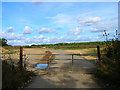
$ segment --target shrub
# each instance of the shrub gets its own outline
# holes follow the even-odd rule
[[[111,87],[120,87],[119,84],[120,86],[120,76],[119,78],[120,74],[120,42],[117,37],[117,33],[115,38],[114,40],[113,38],[111,42],[108,38],[106,38],[105,44],[106,42],[106,47],[103,49],[105,54],[103,55],[101,59],[104,61],[98,63],[100,64],[98,65],[96,74],[98,77],[107,81]],[[105,32],[105,36],[107,37],[107,33]]]
[[[0,47],[1,45],[4,46],[8,46],[7,42],[8,41],[4,38],[1,39],[0,37]]]

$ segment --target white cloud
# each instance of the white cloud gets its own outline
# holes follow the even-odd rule
[[[23,34],[8,33],[2,32],[1,34],[0,32],[0,37],[1,35],[3,39],[4,38],[8,40],[19,40],[24,39]]]
[[[37,38],[42,39],[46,38],[45,37],[44,35],[41,35]]]
[[[90,31],[93,32],[103,32],[104,30],[109,31],[115,28],[117,28],[117,25],[113,23],[101,23],[99,24],[98,24],[94,27],[90,28]]]
[[[95,24],[101,21],[101,18],[99,17],[86,17],[82,18],[84,17],[79,17],[78,22],[79,22],[79,26],[90,26]]]
[[[26,38],[25,42],[26,41],[27,42],[31,42],[31,39],[30,38]]]
[[[12,28],[11,26],[7,28],[7,32],[9,33],[13,32],[13,26]]]
[[[47,28],[42,28],[39,30],[39,34],[45,33],[49,33],[53,32],[51,29]]]
[[[50,42],[49,38],[47,39],[43,39],[43,43],[49,43]]]
[[[78,35],[82,33],[84,31],[78,27],[77,26],[75,30],[68,30],[67,33],[69,35]]]
[[[29,26],[25,26],[23,34],[31,34],[33,31]]]
[[[36,43],[37,44],[38,43],[49,42],[49,40],[45,37],[47,36],[41,35],[39,36],[34,36],[30,38],[26,38],[25,41],[27,44]]]
[[[62,36],[58,39],[64,39],[65,37],[66,36]]]
[[[0,32],[0,38],[4,37],[5,36],[5,32]]]
[[[9,40],[7,41],[9,45],[25,45],[25,42],[22,40]]]
[[[54,17],[50,17],[53,19],[56,19],[55,23],[57,23],[62,24],[60,23],[64,24],[69,22],[70,20],[71,22],[71,18],[68,16],[64,14],[58,14]]]
[[[76,16],[69,15],[65,14],[58,14],[55,16],[51,17],[47,17],[47,19],[49,19],[53,20],[52,23],[52,25],[56,25],[58,27],[63,27],[67,25],[68,26],[73,26],[74,22],[75,24],[77,19],[76,20]]]
[[[91,41],[92,39],[92,37],[88,36],[76,36],[78,37],[74,40],[79,41]]]
[[[29,46],[34,45],[36,45],[36,43],[33,43],[29,44]]]
[[[54,36],[49,38],[50,41],[48,42],[53,43],[58,43],[67,42],[74,41],[74,38],[66,36],[64,36],[58,37]]]
[[[61,33],[59,31],[50,29],[48,28],[43,27],[44,28],[42,28],[39,30],[39,34],[46,33],[54,33],[56,34]]]
[[[99,17],[91,17],[87,18],[86,22],[98,22],[102,19]]]
[[[85,42],[84,41],[88,42],[93,41],[102,41],[103,39],[103,38],[96,36],[98,37],[85,36],[77,36],[75,40],[73,40],[78,42],[79,41]]]

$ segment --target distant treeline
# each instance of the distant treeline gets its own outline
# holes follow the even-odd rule
[[[79,42],[75,43],[60,43],[52,44],[48,44],[36,45],[34,44],[30,46],[26,45],[28,46],[23,46],[27,48],[40,47],[40,48],[43,47],[49,48],[62,49],[72,49],[85,48],[94,48],[98,45],[102,47],[104,47],[105,43],[106,42]],[[109,43],[111,43],[110,40]]]
[[[40,46],[69,46],[73,45],[71,46],[78,45],[105,45],[105,42],[81,42],[77,43],[62,43],[50,44],[44,44]]]
[[[37,47],[40,48],[44,47],[48,48],[61,49],[73,49],[86,48],[95,48],[98,44],[100,47],[104,47],[105,46],[106,42],[102,41],[103,42],[82,42],[68,43],[60,43],[52,44],[48,44],[36,45],[34,44],[30,46],[28,45],[23,46],[21,47],[28,48],[33,48]],[[12,48],[10,47],[16,48],[20,48],[20,46],[13,46],[7,45],[9,46],[3,46],[6,48]],[[107,43],[111,43],[111,41],[108,41]]]

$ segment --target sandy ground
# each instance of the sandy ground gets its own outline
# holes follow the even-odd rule
[[[74,63],[76,64],[73,66],[78,67],[79,67],[79,70],[76,72],[53,72],[56,71],[62,70],[65,71],[67,70],[59,69],[50,69],[52,70],[48,69],[50,70],[49,74],[44,74],[46,75],[40,74],[38,76],[34,77],[33,82],[26,87],[24,88],[98,88],[102,87],[100,83],[98,82],[97,78],[95,78],[93,74],[88,74],[89,72],[94,73],[95,69],[95,65],[92,63],[90,63],[90,62],[83,59],[84,60],[76,60]],[[65,60],[61,62],[60,60],[56,60],[56,63],[52,63],[50,64],[50,68],[58,66],[56,67],[65,67],[71,65],[71,61],[69,60],[70,61],[65,61]],[[72,52],[68,52],[63,50],[50,50],[53,54],[57,54],[57,53],[61,54],[66,53],[70,53]],[[65,58],[69,59],[72,57],[68,56],[62,56],[58,55],[60,56],[55,56],[55,58]],[[74,57],[76,58],[81,59],[81,57],[79,56]]]
[[[10,59],[16,64],[19,62],[20,58],[20,50],[18,49],[14,49],[14,48],[10,50],[12,51],[18,51],[16,53],[12,54],[4,54],[6,55],[2,54],[2,60],[6,60],[11,61],[8,59],[12,58]],[[23,55],[26,54],[45,54],[45,51],[49,49],[34,48],[23,48]],[[27,59],[42,59],[43,55],[26,55]],[[31,63],[27,65],[33,64],[32,65],[36,64],[40,62],[39,60],[26,60],[27,63]],[[9,52],[9,50],[4,48],[2,48],[2,52],[4,53]],[[34,70],[34,68],[27,67],[30,69],[28,70]],[[24,55],[23,57],[23,62],[24,60]],[[23,65],[24,65],[24,64],[23,63]]]
[[[25,48],[24,50],[24,54],[47,54],[45,53],[46,49],[36,48]],[[45,55],[27,55],[25,56],[29,58],[26,59],[43,59],[41,58]],[[39,60],[29,60],[29,62],[39,62]]]
[[[71,73],[59,73],[55,74],[47,75],[40,76],[36,76],[31,84],[26,87],[27,88],[101,88],[101,85],[99,84],[97,79],[92,75],[87,74]]]
[[[81,53],[82,54],[87,54],[89,51],[97,49],[95,48],[88,48],[90,49],[86,49],[74,50],[66,50],[64,51],[71,52],[77,54]],[[99,59],[95,56],[80,56],[86,59]]]

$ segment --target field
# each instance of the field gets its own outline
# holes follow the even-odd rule
[[[3,55],[2,60],[11,59],[16,62],[17,61],[18,63],[20,56],[19,57],[20,53],[20,48],[19,50],[20,47],[15,48],[17,47],[3,47],[2,50],[2,54],[3,52],[2,57]],[[34,48],[23,48],[23,54],[46,54],[45,51],[57,50],[53,48],[40,48],[36,47]],[[64,51],[71,52],[77,54],[81,54],[79,53],[84,54],[96,54],[97,55],[97,48],[82,48],[80,49],[64,49]],[[43,59],[41,58],[45,55],[27,55],[27,57],[26,55],[27,59]],[[97,56],[80,56],[85,59],[97,59]],[[34,63],[40,63],[40,61],[38,60],[27,60],[27,62]],[[102,53],[103,48],[100,48],[100,49]],[[59,50],[63,50],[61,49],[56,49]]]
[[[97,56],[97,48],[86,48],[88,49],[83,49],[71,50],[66,50],[64,51],[71,52],[77,54],[81,53],[82,54],[96,54]],[[91,56],[87,55],[89,56],[81,56],[82,58],[87,59],[94,59],[92,60],[97,59],[99,58],[96,56]],[[101,55],[102,53],[103,55],[103,50],[102,52],[103,48],[100,48]]]

